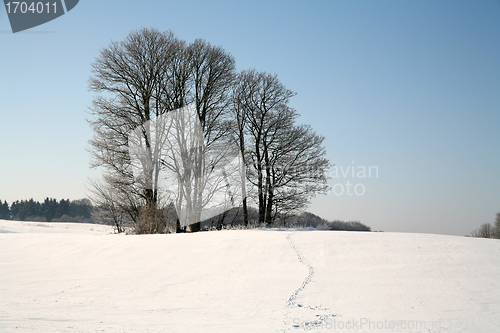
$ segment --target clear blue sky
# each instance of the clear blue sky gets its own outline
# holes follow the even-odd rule
[[[327,219],[359,220],[377,230],[465,235],[485,222],[492,222],[500,208],[500,1],[159,1],[81,1],[73,10],[58,19],[21,33],[12,34],[5,10],[0,7],[0,200],[32,199],[41,200],[45,197],[78,199],[86,196],[87,178],[98,175],[88,167],[90,157],[85,148],[92,134],[85,120],[93,96],[87,89],[91,63],[101,49],[113,41],[123,40],[130,31],[145,26],[171,31],[189,42],[201,37],[235,55],[238,70],[252,68],[278,74],[284,85],[298,93],[291,103],[301,115],[299,122],[307,123],[324,136],[329,159],[338,166],[338,177],[330,180],[337,192],[315,198],[309,210]],[[370,178],[343,176],[341,170],[354,167],[357,172],[362,167],[376,166],[379,172]],[[353,184],[348,195],[346,182]],[[353,194],[356,183],[358,192],[364,195]]]

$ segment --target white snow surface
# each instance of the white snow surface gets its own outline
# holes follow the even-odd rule
[[[235,230],[163,235],[134,235],[114,234],[111,227],[91,224],[22,222],[0,220],[0,332],[339,332],[500,332],[500,240],[424,234],[348,232],[282,229]]]

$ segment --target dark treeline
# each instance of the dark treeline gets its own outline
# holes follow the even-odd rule
[[[354,231],[371,231],[370,227],[358,221],[343,221],[339,220],[329,221],[309,212],[302,212],[302,213],[290,215],[289,216],[278,218],[275,225],[277,227],[308,228],[315,228],[321,230]],[[201,222],[201,230],[226,229],[237,228],[244,225],[242,208],[233,208],[223,214]],[[262,227],[267,226],[264,224],[260,225],[258,221],[258,210],[253,207],[248,207],[249,227]]]
[[[0,201],[0,219],[23,221],[48,222],[72,222],[95,223],[109,224],[114,225],[113,221],[107,219],[103,217],[103,208],[94,206],[88,198],[70,201],[69,199],[63,199],[59,201],[52,198],[47,198],[41,203],[32,199],[28,200],[15,201],[10,205],[5,201]],[[371,231],[371,228],[358,221],[341,221],[339,220],[329,221],[309,212],[303,212],[303,213],[291,215],[277,220],[276,226],[300,228],[316,228],[322,230],[369,231]],[[225,229],[242,226],[244,225],[242,207],[231,209],[223,214],[201,222],[201,230]],[[255,227],[266,226],[258,223],[258,210],[253,207],[249,207],[248,211],[249,221],[248,227]],[[167,212],[171,219],[176,219],[175,209],[172,206]]]
[[[32,199],[28,200],[15,201],[10,205],[4,200],[0,205],[0,219],[9,219],[21,221],[54,222],[82,222],[93,223],[92,214],[93,207],[90,199],[82,199],[70,201],[69,199],[62,199],[59,201],[52,198],[47,198],[41,203]]]

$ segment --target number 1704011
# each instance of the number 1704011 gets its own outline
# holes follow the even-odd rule
[[[48,2],[47,3],[39,2],[36,3],[34,2],[29,3],[25,2],[9,2],[5,3],[8,14],[15,13],[23,13],[21,14],[30,13],[36,13],[40,14],[45,13],[49,14],[50,13],[56,13],[57,4],[56,2],[52,3]]]

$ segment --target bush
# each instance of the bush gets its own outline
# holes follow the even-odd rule
[[[335,221],[327,222],[328,230],[334,230],[353,231],[371,231],[371,228],[358,221],[347,221],[347,222],[339,220],[333,220]]]
[[[162,209],[157,209],[156,207],[152,207],[144,206],[139,213],[138,222],[135,227],[134,231],[138,234],[150,234],[165,233],[168,231],[167,227],[167,223],[165,213]]]
[[[29,216],[25,218],[25,221],[34,222],[47,222],[45,218],[40,216]]]
[[[51,222],[65,222],[84,223],[93,223],[95,222],[91,219],[80,216],[73,217],[66,214],[64,215],[60,216],[62,217],[52,219]]]

